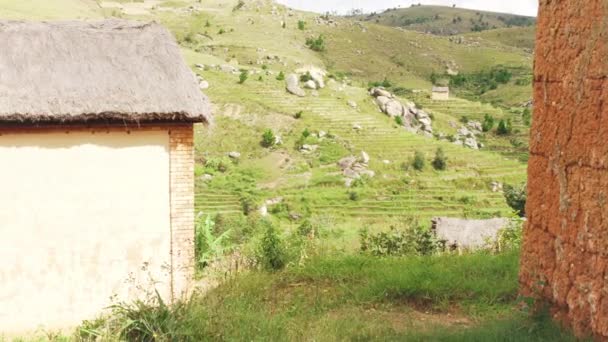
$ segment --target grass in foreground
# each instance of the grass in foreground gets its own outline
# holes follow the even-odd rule
[[[122,339],[144,341],[190,340],[195,341],[213,340],[314,341],[360,340],[455,341],[570,341],[574,339],[551,323],[546,317],[532,318],[516,309],[518,258],[516,252],[500,255],[477,254],[461,256],[441,256],[410,258],[377,258],[361,256],[341,256],[312,260],[307,265],[276,273],[252,272],[239,276],[207,294],[194,297],[191,301],[170,307],[158,302],[140,303],[117,308],[110,318],[84,324],[80,331],[80,338]]]

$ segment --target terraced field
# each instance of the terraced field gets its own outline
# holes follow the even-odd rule
[[[492,192],[489,185],[493,181],[512,183],[525,180],[525,164],[489,151],[473,151],[447,142],[408,133],[379,111],[365,89],[331,82],[327,88],[318,91],[318,96],[296,97],[286,93],[283,82],[269,78],[261,82],[253,81],[238,86],[240,91],[238,96],[229,82],[219,82],[227,77],[219,72],[204,72],[205,77],[218,85],[208,92],[215,103],[247,101],[250,105],[289,117],[302,110],[304,118],[282,133],[285,142],[281,151],[292,156],[295,161],[308,162],[309,168],[284,170],[277,178],[311,174],[307,182],[286,182],[280,187],[266,190],[265,195],[269,198],[282,196],[292,209],[336,218],[372,222],[380,222],[401,217],[417,217],[425,220],[435,216],[447,216],[486,217],[508,215],[509,210],[501,193]],[[349,155],[359,155],[362,150],[371,156],[370,169],[376,171],[376,177],[360,188],[348,189],[344,186],[340,170],[335,161]],[[326,146],[322,144],[317,153],[303,155],[292,146],[292,142],[305,127],[314,132],[322,130],[334,136],[334,143],[342,146],[344,153],[336,158],[323,158]],[[499,118],[509,115],[494,107],[457,99],[444,103],[422,102],[424,107],[432,111],[442,111],[445,117],[455,119],[466,113],[471,119],[481,119],[487,112]],[[211,213],[229,213],[238,211],[239,194],[223,195],[219,198],[203,193],[216,191],[201,185],[197,188],[201,192],[199,209]],[[429,166],[422,172],[403,169],[402,164],[407,164],[415,151],[423,151],[429,163],[438,147],[443,148],[449,159],[449,170],[441,172],[435,171]],[[347,105],[348,100],[357,101],[358,108],[354,109]],[[358,200],[348,199],[351,191],[358,192]],[[227,154],[230,150],[214,151],[219,156]],[[329,160],[323,164],[317,160]]]

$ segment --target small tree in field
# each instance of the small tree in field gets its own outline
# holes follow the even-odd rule
[[[243,84],[248,78],[249,77],[248,72],[247,70],[242,70],[239,76],[239,84]]]
[[[276,139],[275,135],[271,129],[266,129],[263,134],[262,137],[262,146],[267,147],[272,147],[275,143]]]
[[[433,167],[435,170],[442,171],[447,169],[447,158],[442,148],[441,147],[437,149],[435,157],[433,161],[432,162]]]
[[[306,22],[301,20],[299,21],[298,22],[298,29],[301,30],[305,30]]]
[[[414,159],[412,163],[413,168],[418,171],[422,171],[424,169],[425,165],[425,158],[423,153],[419,151],[416,151],[414,157]]]

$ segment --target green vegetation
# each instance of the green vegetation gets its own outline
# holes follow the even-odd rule
[[[526,183],[519,185],[514,185],[504,184],[504,195],[508,205],[516,211],[521,217],[525,217],[525,209],[527,197],[527,184]]]
[[[510,119],[505,119],[507,120],[501,119],[498,125],[497,130],[497,134],[502,135],[508,135],[512,133],[512,124]]]
[[[307,38],[306,40],[306,44],[310,49],[314,51],[321,52],[325,51],[326,47],[325,46],[325,39],[323,35],[320,35],[316,38]]]
[[[239,76],[239,84],[243,84],[248,79],[249,75],[248,71],[246,70],[242,70]]]
[[[271,129],[266,129],[263,134],[262,137],[262,146],[266,147],[270,147],[274,145],[276,141],[276,137],[274,133]]]
[[[445,171],[447,168],[447,162],[448,158],[446,157],[444,152],[442,148],[440,147],[439,147],[436,152],[435,157],[432,162],[432,165],[435,170],[441,171]]]
[[[299,20],[298,23],[298,29],[303,31],[304,29],[305,31],[306,26],[306,22],[302,20]]]
[[[482,123],[482,128],[483,132],[490,132],[493,128],[495,124],[495,120],[491,115],[487,114],[485,114],[484,119]]]
[[[385,25],[403,27],[409,30],[415,30],[423,32],[429,32],[439,35],[448,35],[515,27],[532,27],[535,23],[535,18],[508,14],[486,12],[453,7],[431,6],[419,6],[413,5],[409,8],[389,9],[380,13],[374,13],[362,15],[358,15],[356,19],[360,19]]]
[[[424,168],[426,163],[424,154],[420,151],[416,151],[414,155],[414,158],[412,164],[413,168],[418,171],[422,171]]]
[[[280,71],[276,78],[276,80],[281,81],[285,80],[285,76],[283,72],[284,71]]]

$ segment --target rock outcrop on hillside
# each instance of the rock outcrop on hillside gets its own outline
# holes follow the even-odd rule
[[[295,74],[289,74],[286,78],[286,88],[288,92],[292,94],[297,96],[302,97],[306,96],[306,92],[300,87],[299,80],[298,76]]]
[[[344,177],[345,185],[349,188],[355,180],[364,177],[374,178],[375,172],[369,169],[369,164],[370,158],[368,154],[364,151],[362,151],[360,157],[350,156],[341,159],[338,163]]]
[[[428,113],[420,109],[416,108],[415,104],[410,102],[404,105],[391,93],[382,87],[375,87],[370,89],[369,94],[375,98],[375,102],[381,111],[392,118],[397,117],[401,117],[400,121],[405,128],[412,132],[419,133],[432,137],[433,130],[432,125],[432,120]]]

